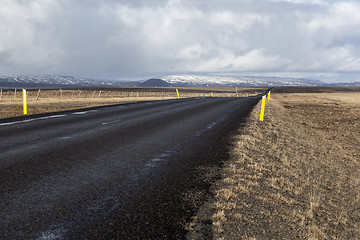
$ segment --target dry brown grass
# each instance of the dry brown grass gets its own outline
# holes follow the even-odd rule
[[[82,90],[57,90],[41,90],[40,95],[38,90],[27,90],[28,114],[34,114],[59,111],[71,110],[104,105],[114,104],[118,104],[145,101],[168,99],[172,99],[176,98],[176,94],[168,92],[131,92],[109,91],[104,91],[96,90],[98,91]],[[0,118],[7,118],[22,115],[22,94],[21,89],[17,91],[15,96],[15,90],[9,90],[7,91],[3,91],[0,103]]]
[[[196,224],[201,225],[209,221],[213,222],[212,231],[213,239],[360,239],[360,93],[325,93],[323,94],[274,94],[272,100],[266,103],[265,122],[259,122],[259,105],[252,113],[247,124],[236,137],[231,161],[225,164],[223,170],[223,179],[217,182],[215,188],[215,199],[209,202],[207,210],[214,213],[207,219],[197,219]],[[201,239],[201,235],[188,234],[190,239]]]
[[[27,105],[28,114],[37,114],[42,113],[62,111],[79,109],[100,106],[116,104],[122,104],[136,102],[157,100],[174,99],[169,97],[142,97],[136,98],[134,97],[130,98],[117,98],[95,99],[47,99],[35,101],[28,101],[28,107]],[[15,102],[4,102],[0,103],[0,118],[6,118],[18,116],[22,116],[23,110],[22,101],[17,101]]]

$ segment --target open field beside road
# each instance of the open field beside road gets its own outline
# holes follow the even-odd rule
[[[347,92],[360,92],[360,87],[277,87],[272,91],[275,93],[331,93],[340,92],[338,93]]]
[[[264,122],[259,122],[260,104],[255,108],[244,127],[239,130],[235,138],[230,161],[223,165],[221,179],[217,181],[213,189],[214,198],[202,206],[189,225],[188,239],[212,238],[217,239],[359,239],[360,233],[360,93],[299,93],[295,94],[272,94],[272,100],[266,102],[265,117]]]
[[[51,112],[71,110],[106,105],[158,100],[173,99],[177,98],[177,96],[175,88],[115,88],[111,89],[103,88],[95,89],[40,89],[42,90],[35,89],[27,90],[28,108],[28,114],[37,114]],[[0,118],[8,118],[22,115],[22,93],[21,89],[7,89],[1,91],[0,100]],[[236,88],[179,88],[180,98],[209,97],[212,92],[214,97],[232,97],[236,96]],[[238,93],[239,97],[246,96],[253,93],[263,91],[264,89],[239,88]]]

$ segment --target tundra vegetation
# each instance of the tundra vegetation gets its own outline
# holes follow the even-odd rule
[[[259,122],[260,104],[253,111],[244,125],[235,135],[230,160],[225,162],[221,170],[221,178],[212,186],[213,198],[203,205],[186,228],[189,230],[188,239],[202,239],[206,238],[221,239],[359,239],[360,233],[360,93],[307,93],[287,94],[272,94],[272,99],[266,102],[265,117],[264,122]]]

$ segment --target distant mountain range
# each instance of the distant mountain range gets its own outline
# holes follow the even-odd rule
[[[223,87],[221,86],[230,87],[267,87],[290,86],[315,86],[324,85],[322,81],[297,78],[289,78],[269,77],[247,76],[232,76],[210,75],[191,75],[188,74],[184,75],[168,75],[161,78],[161,79],[174,86],[190,86],[213,87]]]
[[[77,78],[70,76],[0,76],[0,88],[68,88],[91,87],[294,87],[298,86],[307,87],[330,86],[337,87],[360,87],[360,82],[348,83],[327,84],[320,81],[301,78],[268,77],[256,76],[231,76],[211,75],[180,74],[176,75],[169,75],[142,81],[132,82],[101,80],[96,80],[84,78]]]
[[[64,88],[85,87],[97,87],[101,86],[105,87],[108,86],[112,86],[115,82],[88,79],[84,78],[77,78],[70,76],[58,76],[46,75],[44,76],[0,76],[0,87],[7,88],[56,88],[60,87]]]
[[[232,76],[210,75],[198,75],[183,74],[179,75],[167,75],[159,78],[151,79],[142,82],[137,86],[156,87],[227,87],[323,87],[360,87],[360,82],[348,83],[340,83],[328,84],[318,80],[314,80],[302,78],[269,77],[261,76]]]

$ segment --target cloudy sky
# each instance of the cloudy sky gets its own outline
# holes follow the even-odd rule
[[[128,79],[172,73],[211,72],[232,72],[277,73],[281,75],[300,73],[325,76],[344,75],[359,77],[360,68],[360,1],[300,0],[0,0],[0,74],[62,74],[86,77]]]

